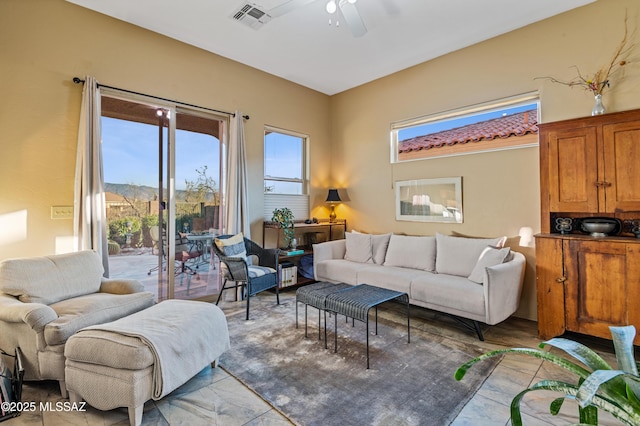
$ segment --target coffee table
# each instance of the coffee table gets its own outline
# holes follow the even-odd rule
[[[305,303],[305,337],[307,337],[307,309],[309,305],[317,309],[318,309],[318,339],[321,340],[321,330],[320,325],[321,321],[320,314],[325,311],[325,305],[326,297],[330,294],[347,289],[353,286],[343,283],[318,282],[313,284],[307,285],[296,290],[296,328],[298,328],[298,303]],[[326,346],[326,314],[325,316],[325,348]]]
[[[386,301],[397,300],[405,303],[407,308],[407,342],[410,343],[410,310],[409,299],[407,293],[400,292],[365,284],[361,284],[341,291],[331,293],[326,296],[325,301],[325,311],[336,313],[334,320],[335,325],[334,336],[334,352],[337,352],[337,315],[340,314],[366,323],[366,346],[367,368],[368,370],[370,365],[369,348],[369,312],[371,308],[375,308],[375,318],[376,322],[375,333],[377,336],[378,310],[378,306]],[[325,318],[325,334],[326,332],[326,316]]]

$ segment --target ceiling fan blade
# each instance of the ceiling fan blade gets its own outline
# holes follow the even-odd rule
[[[290,12],[295,9],[306,5],[316,0],[289,0],[284,3],[276,6],[268,11],[269,15],[273,18],[278,17]]]
[[[346,22],[354,37],[360,37],[367,33],[367,29],[355,4],[350,2],[346,0],[340,0],[339,5],[341,12]]]

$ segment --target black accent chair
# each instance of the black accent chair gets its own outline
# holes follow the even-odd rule
[[[251,256],[257,256],[258,260],[257,264],[250,265],[246,260],[240,257],[229,257],[217,245],[214,240],[212,247],[219,259],[222,266],[219,272],[223,274],[223,285],[217,298],[216,305],[218,304],[224,291],[230,289],[234,289],[241,288],[242,299],[246,296],[246,319],[249,320],[250,297],[269,289],[275,288],[277,304],[279,305],[279,288],[278,265],[279,249],[266,249],[261,247],[251,240],[244,238],[244,242],[247,258],[251,258]],[[234,236],[232,235],[222,235],[217,237],[219,239],[226,239]],[[226,286],[229,281],[235,282],[235,285]]]

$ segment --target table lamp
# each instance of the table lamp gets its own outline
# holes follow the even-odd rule
[[[329,189],[328,192],[327,199],[326,197],[326,202],[330,204],[331,208],[331,212],[329,218],[330,218],[330,222],[336,222],[335,205],[341,202],[341,200],[337,189]]]

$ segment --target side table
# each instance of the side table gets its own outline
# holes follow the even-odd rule
[[[407,293],[400,292],[365,284],[361,284],[345,290],[328,294],[325,301],[325,311],[334,312],[336,315],[334,319],[335,324],[334,341],[334,352],[337,352],[337,315],[341,314],[354,319],[366,323],[366,347],[367,369],[369,369],[369,309],[375,308],[375,314],[376,324],[375,333],[377,336],[377,307],[384,302],[396,299],[405,303],[407,308],[407,342],[410,343],[410,310],[409,299]],[[325,330],[326,328],[326,317],[325,319]]]
[[[328,295],[337,292],[351,288],[351,285],[343,283],[318,282],[297,289],[296,294],[296,328],[298,328],[298,303],[305,303],[305,337],[307,337],[307,308],[310,305],[318,310],[318,323],[319,341],[321,338],[321,332],[320,325],[321,321],[320,317],[322,311],[325,311],[325,302]],[[326,315],[325,317],[325,348],[326,346]]]

